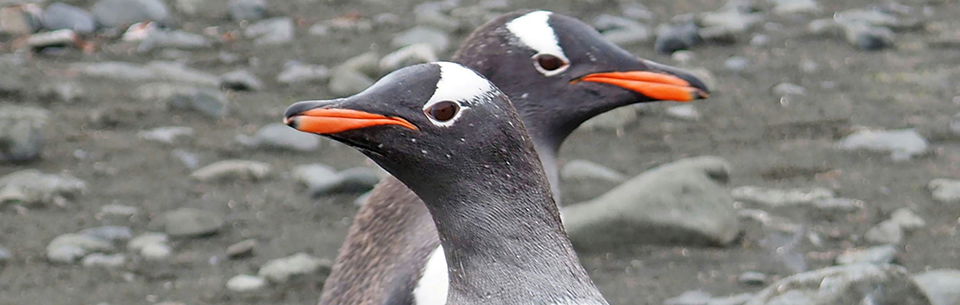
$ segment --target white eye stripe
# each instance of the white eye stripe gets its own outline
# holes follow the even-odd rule
[[[464,111],[469,110],[469,103],[465,104],[465,102],[485,102],[495,89],[490,82],[478,74],[474,71],[455,63],[445,62],[435,62],[440,68],[440,78],[437,83],[434,93],[428,101],[423,105],[423,110],[432,123],[438,126],[447,127],[452,126]],[[430,108],[438,103],[445,101],[456,103],[459,107],[459,111],[450,119],[442,122],[436,120],[428,114]]]
[[[569,61],[559,44],[558,39],[553,29],[549,24],[549,18],[552,13],[547,11],[534,11],[517,18],[507,23],[506,27],[520,42],[534,50],[539,54],[548,54],[556,56],[569,63]]]

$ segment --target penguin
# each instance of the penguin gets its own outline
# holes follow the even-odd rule
[[[561,225],[559,213],[539,157],[521,119],[505,94],[479,74],[459,64],[441,62],[407,67],[389,74],[368,89],[354,96],[333,100],[300,102],[290,106],[285,114],[284,122],[297,130],[323,135],[356,148],[383,168],[423,200],[437,229],[449,269],[449,290],[444,304],[554,304],[607,305],[606,301],[581,265]]]
[[[685,71],[639,58],[606,40],[590,26],[574,18],[545,10],[511,12],[492,20],[471,33],[453,57],[453,61],[460,63],[484,75],[510,97],[527,127],[547,174],[551,191],[559,202],[557,154],[564,139],[583,122],[606,111],[630,104],[666,100],[686,102],[709,97],[709,90],[700,79]],[[448,287],[447,266],[430,214],[418,197],[393,177],[386,177],[374,190],[364,206],[358,212],[323,289],[320,305],[381,305],[385,304],[422,305],[444,304]]]

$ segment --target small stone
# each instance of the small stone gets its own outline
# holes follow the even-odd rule
[[[331,75],[328,87],[332,93],[339,96],[346,96],[358,93],[373,85],[374,80],[368,76],[358,71],[347,69],[336,69],[332,76]]]
[[[326,189],[331,188],[340,182],[340,178],[335,169],[324,164],[315,163],[317,164],[312,164],[297,166],[293,171],[293,176],[297,181],[305,186],[309,189]]]
[[[746,70],[750,64],[750,60],[744,57],[740,56],[734,56],[729,58],[724,62],[724,66],[730,71],[739,72]]]
[[[78,35],[73,30],[65,29],[33,34],[26,40],[26,45],[36,50],[43,49],[49,47],[66,47],[75,46],[78,38]]]
[[[350,70],[359,72],[369,76],[375,76],[380,73],[379,66],[379,58],[376,52],[368,52],[349,58],[335,68],[335,70]]]
[[[751,293],[742,293],[740,294],[732,295],[724,297],[719,297],[713,298],[705,305],[743,305],[755,296]]]
[[[220,78],[215,75],[202,71],[188,67],[182,63],[166,61],[154,61],[147,64],[146,67],[155,73],[157,77],[164,80],[208,87],[217,87],[220,83]]]
[[[148,260],[156,261],[163,260],[167,258],[171,255],[173,251],[171,247],[164,243],[151,243],[153,244],[148,244],[142,247],[140,251],[141,256]]]
[[[263,0],[231,0],[228,5],[231,18],[236,21],[247,20],[258,20],[266,17],[267,9],[267,3]]]
[[[79,234],[88,235],[103,240],[114,242],[125,241],[130,240],[133,236],[131,228],[123,226],[100,226],[102,227],[97,227],[85,229],[79,232]]]
[[[838,264],[844,265],[859,264],[865,263],[868,264],[887,264],[892,262],[895,258],[897,251],[896,247],[892,245],[885,245],[862,249],[855,249],[847,251],[838,256],[836,260]]]
[[[699,290],[694,290],[685,292],[678,296],[664,300],[663,305],[704,305],[708,303],[711,299],[712,295],[706,292]]]
[[[40,85],[39,94],[41,98],[61,102],[72,103],[83,99],[86,94],[86,90],[81,86],[73,82],[65,81],[58,81],[53,83],[48,83]]]
[[[926,294],[929,297],[931,305],[953,305],[960,304],[960,270],[952,269],[940,269],[925,272],[914,275],[913,279],[916,283]]]
[[[138,135],[141,139],[166,144],[173,144],[180,138],[193,136],[194,133],[194,129],[190,127],[180,126],[169,126],[167,127],[160,127],[139,132]]]
[[[694,23],[688,22],[676,25],[663,25],[658,28],[654,47],[656,51],[662,54],[670,54],[679,50],[687,50],[703,42],[700,36],[698,26]]]
[[[14,105],[2,105],[0,109],[0,161],[15,162],[22,162],[36,160],[40,157],[46,142],[45,132],[49,115],[48,111],[42,108],[26,107]]]
[[[821,9],[815,0],[774,0],[775,5],[772,11],[776,14],[784,15],[801,14],[810,14],[820,12]]]
[[[168,108],[184,111],[194,111],[202,115],[212,118],[218,119],[223,117],[228,113],[230,103],[226,96],[221,92],[215,89],[203,88],[177,84],[161,83],[153,83],[140,86],[135,90],[135,94],[142,100],[147,101],[161,101],[165,102]]]
[[[648,42],[652,37],[650,29],[646,26],[636,21],[629,19],[605,14],[597,17],[594,21],[595,28],[610,42],[620,45],[627,45]]]
[[[96,63],[82,63],[74,65],[79,69],[81,73],[87,76],[94,77],[106,78],[125,81],[142,81],[156,78],[157,74],[149,69],[139,65],[125,62],[98,62]]]
[[[142,39],[137,39],[140,43],[137,49],[138,52],[148,52],[155,49],[160,48],[187,49],[198,49],[211,47],[212,43],[207,38],[201,35],[179,30],[165,30],[157,28],[154,26],[144,32]],[[124,38],[128,37],[125,33]],[[138,26],[136,24],[131,27]]]
[[[809,188],[785,189],[787,190],[767,188],[755,186],[741,186],[730,191],[734,199],[738,200],[758,203],[773,207],[796,205],[807,203],[811,203],[817,200],[833,198],[835,193],[832,190],[824,188]]]
[[[751,46],[762,47],[766,46],[770,44],[771,39],[769,35],[761,34],[757,34],[752,37],[749,43]]]
[[[171,153],[173,157],[180,161],[186,168],[191,169],[198,169],[200,162],[200,157],[195,153],[188,151],[180,149],[174,149]]]
[[[181,208],[176,210],[170,211],[165,213],[160,216],[160,220],[167,234],[174,237],[200,237],[215,234],[224,226],[224,221],[221,216],[215,213],[208,211],[190,208]]]
[[[417,64],[437,61],[437,56],[434,49],[429,45],[420,43],[422,44],[415,44],[404,47],[385,56],[379,61],[379,69],[382,71],[392,71],[407,66]]]
[[[30,169],[15,172],[0,178],[0,203],[14,202],[27,205],[36,204],[50,204],[64,201],[67,198],[72,198],[86,190],[86,185],[84,181],[78,179],[68,175],[64,175],[44,174],[36,170]]]
[[[369,200],[369,199],[372,195],[372,191],[371,191],[364,193],[357,197],[353,202],[355,206],[360,207],[364,206]]]
[[[0,246],[0,266],[1,266],[12,260],[13,258],[11,251],[1,245]]]
[[[227,281],[226,286],[229,290],[236,292],[247,292],[256,291],[261,289],[266,286],[266,280],[261,277],[249,275],[238,275],[233,277]]]
[[[320,271],[322,267],[328,271],[331,264],[329,261],[317,258],[305,253],[298,253],[291,256],[272,260],[263,265],[259,270],[258,275],[272,282],[279,283],[287,282],[292,277],[314,273]]]
[[[110,241],[98,238],[93,236],[80,234],[64,234],[53,239],[47,246],[47,256],[50,261],[60,263],[72,263],[89,253],[113,250],[113,246]]]
[[[457,30],[460,26],[460,22],[456,18],[452,18],[448,13],[457,6],[455,3],[444,1],[434,1],[430,2],[427,2],[416,5],[413,10],[416,18],[416,23],[419,24],[434,26],[448,30]]]
[[[327,79],[330,74],[329,70],[324,66],[320,65],[309,65],[300,63],[295,61],[285,63],[284,70],[278,74],[277,81],[281,83],[288,84],[303,82],[319,82]]]
[[[763,273],[750,271],[752,272],[745,272],[738,276],[738,280],[740,283],[748,285],[761,285],[765,284],[767,279],[767,275]]]
[[[746,32],[753,26],[763,21],[764,17],[762,13],[756,12],[751,8],[734,5],[730,5],[718,11],[704,13],[701,17],[700,21],[704,28],[700,33],[705,37],[704,32],[708,32],[713,33],[709,36],[731,36],[740,34]]]
[[[860,49],[871,51],[883,49],[893,45],[894,33],[889,28],[872,26],[856,23],[858,24],[850,24],[845,26],[845,36],[848,42]]]
[[[933,179],[928,185],[934,199],[943,203],[960,203],[960,180],[944,179]]]
[[[340,192],[355,193],[369,191],[379,182],[380,178],[377,170],[369,167],[354,167],[339,172],[340,182],[337,191]]]
[[[776,95],[784,96],[789,95],[806,95],[806,88],[795,84],[784,82],[786,83],[781,83],[777,85],[772,88],[772,92]]]
[[[313,134],[301,132],[280,123],[271,123],[261,127],[253,137],[242,135],[238,136],[237,140],[243,144],[253,147],[277,149],[307,152],[316,150],[320,145],[320,138]]]
[[[585,160],[573,160],[565,164],[561,171],[561,177],[565,180],[602,180],[612,182],[622,182],[627,178],[622,174],[614,170],[599,164]]]
[[[263,83],[257,77],[247,70],[235,70],[221,75],[221,87],[233,90],[244,91],[258,91],[263,89]]]
[[[139,213],[139,208],[132,206],[116,204],[108,204],[100,207],[100,211],[97,215],[109,216],[128,217],[133,216]]]
[[[149,245],[160,244],[166,244],[169,239],[167,235],[162,233],[148,232],[149,233],[144,233],[130,240],[127,245],[128,249],[139,252],[144,248]]]
[[[855,264],[827,268],[796,274],[771,284],[746,303],[746,305],[794,305],[879,304],[914,305],[931,305],[922,290],[917,286],[903,267],[891,265]]]
[[[695,121],[700,119],[702,117],[694,105],[684,104],[685,105],[680,105],[668,107],[665,111],[666,114],[671,117],[683,120]]]
[[[228,258],[235,259],[239,258],[248,257],[252,255],[254,250],[258,243],[255,239],[249,239],[230,245],[226,250],[226,254]]]
[[[904,230],[908,231],[917,229],[922,228],[926,226],[925,220],[911,210],[907,208],[899,208],[892,213],[889,221],[897,224]]]
[[[915,129],[901,129],[897,130],[861,130],[853,133],[840,140],[838,144],[839,148],[846,150],[866,150],[891,153],[891,158],[896,161],[906,160],[916,156],[927,152],[928,146],[927,140],[920,135]]]
[[[87,251],[80,247],[72,245],[63,245],[52,248],[48,247],[47,250],[47,258],[52,262],[56,263],[71,264],[75,262],[87,254]]]
[[[861,200],[845,198],[821,198],[812,201],[812,206],[825,211],[852,212],[862,209],[864,207],[865,203]]]
[[[438,29],[426,26],[418,26],[395,35],[391,43],[393,47],[403,47],[416,44],[426,44],[431,46],[437,53],[446,51],[450,43],[449,39],[446,33]]]
[[[0,33],[4,33],[12,35],[26,35],[34,32],[39,26],[36,13],[39,9],[36,5],[27,3],[22,5],[8,5],[4,4],[4,7],[0,7]]]
[[[123,266],[126,262],[126,256],[123,254],[107,254],[95,253],[87,256],[83,258],[82,263],[83,266],[88,267],[117,268]]]
[[[249,38],[255,38],[254,43],[260,45],[273,45],[289,43],[294,39],[295,31],[294,23],[292,19],[288,17],[280,17],[260,21],[249,26],[244,30],[244,35]]]
[[[42,22],[44,27],[50,30],[69,29],[79,33],[87,34],[96,31],[96,22],[92,14],[81,8],[64,3],[56,2],[47,6],[43,13]]]
[[[898,223],[888,220],[886,220],[869,229],[864,236],[865,240],[877,244],[891,244],[895,245],[901,243],[904,235],[903,231]]]
[[[169,10],[164,2],[160,0],[100,0],[93,5],[91,11],[99,23],[107,27],[115,27],[132,24],[143,21],[156,21],[163,22],[169,19]]]

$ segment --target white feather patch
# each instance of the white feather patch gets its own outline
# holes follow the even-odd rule
[[[560,45],[555,32],[549,24],[549,18],[552,13],[547,11],[535,11],[526,14],[511,21],[506,24],[507,29],[522,43],[528,47],[536,51],[536,55],[545,54],[553,55],[568,63],[569,61]],[[565,67],[561,69],[553,71],[539,71],[548,76],[557,74],[565,70]]]
[[[444,101],[451,101],[459,104],[461,109],[452,119],[442,122],[437,121],[432,118],[429,119],[436,125],[445,127],[450,126],[457,120],[463,111],[470,107],[462,102],[469,101],[481,101],[494,90],[493,85],[487,80],[474,71],[456,63],[446,62],[435,62],[440,68],[440,78],[437,83],[434,93],[428,101],[423,107],[425,111],[435,104]]]
[[[415,305],[444,305],[447,299],[449,287],[449,280],[447,266],[444,253],[442,246],[438,246],[431,254],[425,266],[421,277],[413,293]]]

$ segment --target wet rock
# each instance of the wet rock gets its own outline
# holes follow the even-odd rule
[[[263,89],[263,83],[252,73],[246,70],[235,70],[221,75],[221,87],[233,90],[252,91],[258,91]]]
[[[703,42],[700,35],[698,26],[691,22],[674,25],[661,25],[658,29],[654,47],[656,51],[662,54],[670,54],[679,50],[687,50]]]
[[[729,164],[721,158],[706,156],[681,160],[655,168],[629,180],[598,198],[587,202],[568,206],[562,209],[563,222],[574,244],[583,249],[599,249],[628,242],[632,243],[641,242],[726,245],[733,241],[740,231],[740,226],[732,200],[724,186],[729,176]],[[657,234],[639,234],[656,230]]]
[[[244,32],[245,36],[249,38],[255,38],[254,43],[260,45],[275,45],[288,43],[294,39],[295,31],[294,23],[292,19],[287,17],[280,17],[260,21],[247,27]]]
[[[64,175],[44,174],[38,170],[28,169],[15,172],[0,178],[0,203],[14,202],[28,205],[33,204],[46,204],[63,202],[67,198],[71,198],[86,190],[86,185],[83,181],[68,175]]]
[[[224,221],[222,217],[215,213],[208,211],[190,208],[181,208],[161,214],[159,220],[163,225],[165,232],[169,235],[175,237],[198,237],[210,235],[217,233],[224,226]]]
[[[897,251],[896,247],[891,244],[863,249],[853,249],[845,252],[838,256],[836,260],[838,264],[844,265],[861,264],[887,264],[892,262],[895,258]]]
[[[96,22],[92,14],[81,8],[67,4],[58,2],[53,3],[46,7],[43,13],[42,22],[45,28],[50,30],[69,29],[78,33],[87,34],[94,32],[96,29]]]
[[[834,197],[834,192],[829,189],[816,187],[810,188],[786,189],[787,190],[767,188],[756,186],[743,186],[732,189],[731,194],[735,200],[745,201],[763,204],[767,206],[776,207],[812,203],[818,200],[825,199],[829,199]]]
[[[94,253],[84,257],[81,264],[85,267],[117,268],[123,266],[126,262],[126,256],[123,254],[110,254]]]
[[[784,96],[789,95],[806,95],[806,88],[795,84],[789,83],[784,82],[776,85],[772,88],[772,92],[776,95]]]
[[[39,88],[39,94],[41,98],[48,100],[61,102],[72,103],[83,99],[86,94],[86,90],[81,86],[73,82],[67,81],[58,81],[51,83],[41,84]]]
[[[866,150],[891,153],[891,158],[896,161],[905,160],[927,152],[928,146],[927,140],[920,135],[915,129],[901,129],[897,130],[861,130],[847,136],[838,142],[838,147],[845,150]]]
[[[418,26],[395,35],[391,43],[393,47],[399,48],[416,44],[426,44],[432,47],[437,53],[446,51],[450,43],[449,39],[446,33],[438,29],[426,26]]]
[[[643,24],[631,19],[604,14],[597,17],[594,21],[594,27],[609,41],[619,45],[627,45],[648,42],[652,37],[650,29]]]
[[[908,231],[918,229],[926,226],[925,220],[911,210],[907,208],[899,208],[892,213],[889,221],[890,221],[896,224],[901,228]]]
[[[712,296],[711,294],[700,290],[694,290],[692,291],[688,291],[683,293],[679,296],[671,298],[664,300],[663,305],[705,305],[711,300]]]
[[[392,71],[407,66],[417,64],[437,61],[437,56],[434,49],[430,46],[426,44],[414,44],[402,48],[383,57],[379,62],[379,69],[382,71]]]
[[[695,106],[687,104],[681,105],[668,107],[664,112],[669,116],[677,119],[693,121],[699,120],[701,116],[697,110]]]
[[[930,300],[931,305],[953,305],[960,304],[960,270],[950,269],[939,269],[917,274],[912,277],[914,281],[926,294]]]
[[[139,132],[138,135],[141,139],[166,144],[173,144],[180,138],[190,137],[194,135],[194,129],[190,127],[180,126],[169,126],[167,127],[160,127]]]
[[[135,95],[140,99],[144,101],[160,101],[165,102],[168,108],[182,111],[197,112],[202,115],[212,118],[218,119],[223,117],[229,112],[229,101],[223,93],[215,89],[196,87],[187,85],[167,83],[150,83],[138,87],[135,91]]]
[[[317,258],[305,253],[298,253],[291,256],[272,260],[263,265],[259,270],[258,275],[272,282],[279,283],[285,283],[293,277],[310,274],[321,271],[322,268],[328,273],[331,263],[330,261]]]
[[[360,92],[373,85],[374,81],[372,78],[363,73],[354,70],[341,68],[336,70],[330,78],[329,85],[329,90],[334,94],[340,96],[349,96]]]
[[[149,63],[146,67],[155,73],[161,79],[173,82],[187,83],[192,85],[196,85],[208,87],[217,87],[220,83],[220,78],[212,74],[188,67],[181,63],[165,61],[154,61]]]
[[[746,70],[750,65],[750,60],[744,57],[740,56],[734,56],[727,59],[724,63],[725,68],[731,71],[740,72]]]
[[[890,265],[857,264],[844,266],[830,267],[798,274],[785,278],[767,287],[746,304],[751,305],[782,305],[786,304],[829,305],[842,304],[929,305],[930,303],[924,294],[911,279],[903,267]]]
[[[744,272],[738,276],[738,282],[748,285],[764,285],[767,279],[767,275],[763,273],[758,272],[754,272]]]
[[[320,65],[309,65],[294,61],[285,63],[284,70],[278,74],[277,81],[281,83],[288,84],[303,82],[319,82],[327,79],[330,74],[329,70],[324,66]]]
[[[573,160],[566,163],[561,170],[561,177],[565,180],[600,180],[612,182],[622,182],[627,178],[622,174],[614,170],[599,164],[585,160]]]
[[[960,203],[960,180],[944,179],[933,179],[928,185],[934,199],[943,203]]]
[[[51,262],[62,263],[73,263],[90,253],[109,251],[113,251],[113,246],[110,241],[101,239],[90,235],[76,234],[71,233],[58,236],[49,243],[47,247],[47,257]]]
[[[621,107],[601,114],[590,119],[582,124],[582,128],[589,130],[599,130],[616,131],[621,130],[638,119],[637,108],[633,107]]]
[[[266,286],[266,281],[263,277],[248,275],[237,275],[228,280],[226,284],[227,289],[231,290],[231,291],[243,293],[244,292],[250,292],[260,290]]]
[[[156,73],[142,66],[131,63],[123,62],[99,62],[95,63],[82,63],[75,66],[86,76],[128,81],[141,81],[153,79],[157,77]]]
[[[191,178],[201,181],[207,182],[225,180],[259,180],[267,177],[271,171],[271,166],[263,162],[244,160],[223,160],[205,166],[191,173]]]
[[[48,111],[42,108],[26,107],[14,105],[2,105],[0,109],[0,161],[15,162],[33,161],[39,158],[46,143],[44,133],[49,115]]]
[[[163,22],[169,19],[169,10],[164,2],[160,0],[100,0],[93,5],[91,10],[98,23],[106,27],[117,27],[131,24],[143,21],[154,21]]]
[[[267,5],[265,0],[231,0],[228,5],[231,18],[236,21],[245,20],[257,20],[265,18],[267,13]]]
[[[242,144],[252,147],[278,149],[307,152],[316,150],[320,145],[320,138],[315,135],[298,131],[283,124],[279,123],[273,123],[262,126],[253,137],[241,135],[236,138]]]
[[[226,254],[228,258],[232,259],[236,259],[251,256],[258,243],[256,239],[248,239],[236,243],[229,246],[226,250]]]
[[[117,242],[130,240],[133,236],[131,228],[123,226],[102,226],[82,230],[77,234],[88,235],[99,239],[113,242]]]

